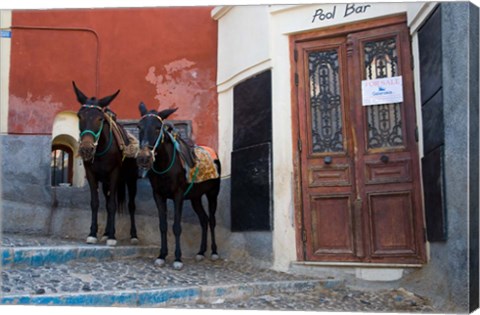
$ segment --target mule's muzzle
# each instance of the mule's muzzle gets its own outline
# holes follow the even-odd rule
[[[95,155],[96,147],[94,143],[89,141],[81,141],[79,147],[79,154],[82,159],[86,162],[93,161]]]
[[[147,148],[149,147],[143,147],[140,151],[137,156],[137,164],[140,168],[144,170],[148,170],[152,168],[153,164],[153,157],[152,152]]]

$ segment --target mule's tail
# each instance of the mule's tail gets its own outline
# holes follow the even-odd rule
[[[215,159],[217,160],[214,160],[215,165],[216,165],[219,177],[221,177],[221,164],[219,159]]]

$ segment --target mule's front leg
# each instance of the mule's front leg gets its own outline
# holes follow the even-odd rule
[[[135,202],[135,198],[137,190],[136,181],[136,175],[135,173],[135,178],[131,179],[132,183],[129,183],[128,188],[129,199],[128,204],[130,219],[131,225],[130,229],[131,239],[131,244],[138,244],[138,240],[136,227],[135,220],[135,213],[136,209]]]
[[[106,206],[107,204],[108,206],[110,195],[109,190],[110,188],[108,184],[104,183],[102,185],[102,190],[105,197]],[[104,233],[100,241],[102,242],[106,242],[108,239],[108,231],[110,228],[110,222],[108,219],[108,212],[107,214],[107,219],[106,226],[104,230]]]
[[[174,201],[175,207],[174,205],[175,210],[174,217],[173,231],[175,236],[176,249],[175,250],[175,261],[173,265],[173,269],[179,270],[183,268],[183,264],[181,260],[181,255],[182,257],[180,238],[182,230],[181,225],[181,221],[183,206],[183,192],[179,191],[176,195]]]
[[[156,204],[158,210],[159,220],[159,226],[161,237],[161,246],[160,253],[159,257],[155,261],[155,265],[162,267],[165,265],[165,260],[168,253],[167,234],[168,225],[167,222],[167,214],[166,199],[159,194],[154,192],[154,200]]]
[[[105,198],[107,201],[107,223],[106,227],[107,243],[108,246],[114,246],[118,243],[115,238],[115,217],[118,205],[117,202],[117,190],[119,175],[119,171],[113,171],[110,177],[110,180],[108,184],[109,190],[104,190],[105,194]],[[108,185],[105,182],[104,185]]]
[[[90,206],[91,204],[91,221],[90,232],[87,238],[86,242],[89,244],[94,244],[98,241],[97,237],[98,223],[97,224],[98,216],[99,201],[98,190],[98,183],[95,179],[93,174],[87,171],[87,179],[89,183],[91,199]]]

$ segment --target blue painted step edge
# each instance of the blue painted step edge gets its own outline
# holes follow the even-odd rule
[[[178,288],[154,290],[114,292],[84,293],[57,295],[23,295],[4,297],[0,298],[0,304],[5,305],[41,305],[64,306],[147,306],[151,306],[165,304],[173,302],[184,302],[195,301],[200,295],[200,288]]]
[[[4,296],[0,298],[0,305],[45,305],[68,306],[123,306],[127,307],[138,306],[147,306],[151,307],[173,305],[181,303],[193,303],[199,300],[206,302],[211,302],[216,300],[220,297],[227,299],[243,298],[246,296],[250,296],[280,292],[296,292],[312,290],[324,282],[320,280],[311,280],[301,281],[292,281],[262,282],[246,284],[230,284],[209,286],[205,285],[194,287],[168,288],[160,289],[99,292],[55,294],[51,295],[18,295]]]
[[[2,268],[8,268],[26,266],[31,266],[36,267],[51,264],[59,264],[68,262],[79,259],[94,259],[99,261],[110,260],[116,258],[121,258],[148,257],[153,256],[158,252],[158,248],[153,246],[132,246],[118,247],[96,246],[59,246],[57,247],[41,247],[43,248],[33,247],[0,248],[1,254],[1,263]]]

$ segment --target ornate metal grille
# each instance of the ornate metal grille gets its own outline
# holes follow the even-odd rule
[[[339,71],[339,62],[337,49],[327,51],[317,51],[309,53],[308,59],[309,63],[310,95],[310,99],[312,126],[312,144],[314,153],[337,152],[341,152],[344,150],[343,139],[343,131],[340,82]]]
[[[403,145],[402,119],[400,103],[367,106],[367,123],[368,127],[367,136],[368,149],[381,148],[389,148],[398,147]],[[397,76],[399,75],[397,45],[395,37],[383,40],[377,41],[366,42],[364,46],[365,72],[366,79],[376,79]]]

